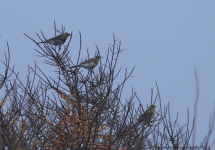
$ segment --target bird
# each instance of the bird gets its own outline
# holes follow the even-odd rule
[[[43,43],[47,43],[57,46],[57,45],[61,45],[61,44],[65,43],[65,42],[68,37],[68,36],[72,35],[66,32],[64,32],[62,33],[61,34],[49,39],[42,42],[36,43],[38,44]]]
[[[155,109],[157,106],[153,105],[151,105],[138,119],[138,123],[145,122],[143,123],[149,124],[152,119],[154,118],[155,114],[156,114]]]
[[[94,68],[98,65],[99,61],[102,57],[100,56],[96,56],[93,58],[91,58],[80,63],[79,65],[73,66],[70,68],[78,67],[82,67],[86,69],[90,70]]]

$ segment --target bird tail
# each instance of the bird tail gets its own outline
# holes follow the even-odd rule
[[[39,42],[36,44],[47,43],[45,42]]]
[[[70,67],[72,68],[79,67],[79,65],[75,66]]]
[[[69,67],[71,68],[75,68],[80,67],[78,65],[76,66]],[[70,72],[74,73],[76,69],[74,70],[71,69]]]

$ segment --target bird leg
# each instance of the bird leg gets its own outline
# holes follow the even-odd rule
[[[61,45],[59,45],[59,52],[61,49]]]

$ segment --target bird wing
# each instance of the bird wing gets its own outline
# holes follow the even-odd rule
[[[86,60],[81,63],[80,64],[80,65],[92,62],[93,64],[95,60],[95,58],[91,58],[87,60]]]
[[[90,62],[86,63],[82,63],[78,66],[89,68],[87,67],[92,67],[94,63],[95,62]]]
[[[48,40],[58,40],[66,38],[64,36],[60,34],[60,35],[57,36],[50,39]]]
[[[150,110],[148,109],[139,117],[138,121],[142,122],[143,121],[147,120],[148,116],[150,112]]]
[[[142,114],[145,115],[150,113],[150,109],[148,109]]]

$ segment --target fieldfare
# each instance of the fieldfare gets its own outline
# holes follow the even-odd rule
[[[138,119],[138,123],[145,122],[143,123],[149,124],[152,119],[154,118],[155,114],[156,114],[155,109],[157,106],[153,105],[151,105]]]
[[[100,56],[96,56],[93,58],[91,58],[82,62],[78,65],[77,66],[73,66],[70,68],[78,67],[82,67],[86,69],[90,70],[94,68],[98,65],[99,61],[102,57]]]
[[[43,43],[47,43],[57,46],[57,45],[61,45],[61,44],[65,43],[65,42],[68,37],[68,36],[72,35],[66,32],[63,33],[61,33],[61,34],[57,36],[44,41],[45,42],[40,42],[37,44]]]

